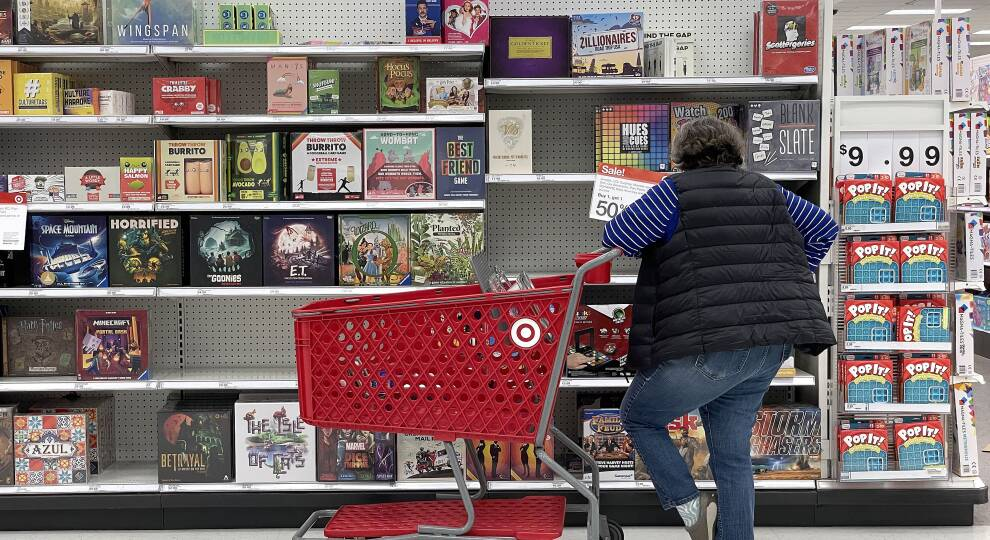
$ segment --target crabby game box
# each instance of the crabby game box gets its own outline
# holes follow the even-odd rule
[[[76,359],[77,379],[82,380],[147,380],[150,376],[150,348],[147,310],[134,309],[114,311],[76,310],[76,338],[77,342]]]
[[[166,287],[181,286],[183,282],[183,252],[184,246],[180,216],[173,215],[140,214],[125,216],[110,216],[109,221],[109,245],[110,287]]]
[[[263,284],[262,241],[263,228],[261,215],[191,215],[189,219],[189,285],[196,287],[257,287]]]
[[[317,481],[394,481],[396,477],[396,434],[355,430],[317,428]]]

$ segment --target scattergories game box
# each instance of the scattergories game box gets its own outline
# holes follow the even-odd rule
[[[135,309],[115,311],[77,310],[76,317],[77,363],[77,380],[147,380],[150,376],[150,346],[148,330],[148,310]]]
[[[258,215],[224,215],[220,216],[198,215],[191,215],[189,219],[189,285],[197,287],[261,286],[263,281],[262,276],[262,217]]]
[[[9,376],[45,376],[76,375],[75,351],[76,347],[74,320],[70,317],[57,316],[51,317],[19,317],[9,316],[3,318],[3,348],[4,372]]]
[[[263,281],[266,286],[327,286],[335,284],[335,273],[336,259],[334,251],[336,244],[336,237],[334,233],[335,220],[333,216],[289,214],[290,215],[265,215],[263,221],[263,251],[264,262]]]
[[[89,479],[89,463],[87,441],[87,422],[84,414],[15,414],[14,419],[14,456],[15,484],[19,486],[44,485],[86,484]]]
[[[766,76],[793,75],[814,75],[818,74],[819,48],[818,36],[819,32],[819,11],[818,0],[763,0],[760,13],[761,23],[761,62],[762,74]]]
[[[111,287],[174,286],[181,286],[183,270],[183,244],[181,230],[181,221],[180,216],[140,214],[127,216],[110,216],[109,221],[110,249],[109,261],[110,269],[110,283]]]
[[[100,216],[31,215],[32,236],[31,249],[32,285],[36,287],[108,287],[107,248],[107,218]]]

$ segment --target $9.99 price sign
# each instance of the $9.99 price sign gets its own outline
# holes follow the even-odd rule
[[[596,168],[596,175],[591,200],[589,218],[608,222],[625,208],[643,195],[652,187],[669,174],[651,171],[625,166],[612,165],[599,163]]]

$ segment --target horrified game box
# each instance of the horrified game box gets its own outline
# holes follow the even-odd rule
[[[110,269],[110,286],[115,287],[170,286],[182,286],[183,251],[180,216],[146,215],[114,216],[109,218],[110,249],[109,263]]]
[[[233,481],[232,440],[231,405],[197,400],[186,402],[168,402],[158,414],[158,483],[217,483]]]
[[[107,252],[107,219],[102,216],[31,215],[32,242],[31,247],[32,284],[36,287],[108,287]]]
[[[82,380],[117,380],[124,379],[145,380],[150,377],[149,365],[150,349],[148,334],[148,312],[144,310],[101,311],[87,310],[78,310],[76,314],[77,366],[77,379]]]
[[[262,217],[258,215],[245,216],[229,215],[219,216],[191,215],[189,222],[189,285],[196,287],[262,286]]]
[[[72,375],[76,374],[74,320],[70,317],[59,317],[3,317],[3,349],[4,371],[7,376],[43,376]]]
[[[394,481],[396,477],[396,434],[342,429],[331,429],[317,428],[317,481]]]
[[[334,217],[326,215],[265,215],[263,223],[264,232],[263,237],[264,263],[263,281],[266,286],[326,286],[335,284],[334,274],[336,263],[334,250],[336,243],[334,231]]]

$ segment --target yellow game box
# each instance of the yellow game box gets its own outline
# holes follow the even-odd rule
[[[72,86],[71,79],[61,74],[55,73],[16,73],[14,77],[14,93],[15,115],[63,115],[64,92]]]

